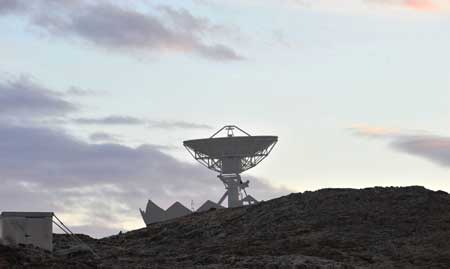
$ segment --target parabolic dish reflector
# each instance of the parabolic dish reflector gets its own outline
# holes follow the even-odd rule
[[[270,152],[278,140],[278,136],[251,136],[244,132],[248,136],[234,136],[229,134],[227,137],[214,137],[203,139],[190,140],[184,141],[184,145],[195,159],[210,169],[225,174],[240,173],[255,166],[265,158]],[[234,126],[225,126],[229,128],[231,127],[238,128]]]
[[[185,141],[184,145],[204,155],[206,155],[212,158],[235,157],[245,157],[254,156],[263,151],[277,141],[277,136],[248,136],[246,137],[230,137],[214,138],[191,140]]]

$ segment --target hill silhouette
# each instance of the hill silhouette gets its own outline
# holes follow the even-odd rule
[[[83,249],[67,251],[74,243],[65,235],[55,235],[55,253],[50,254],[29,246],[14,248],[0,247],[0,267],[20,267],[45,268],[53,266],[57,268],[208,268],[358,268],[362,267],[385,268],[399,267],[404,268],[450,268],[450,195],[442,191],[431,191],[421,187],[408,187],[371,188],[363,189],[324,189],[313,192],[296,193],[248,207],[212,210],[152,225],[145,228],[97,240],[81,235],[80,237],[94,249],[98,257]]]

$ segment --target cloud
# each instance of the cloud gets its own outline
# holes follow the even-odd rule
[[[89,125],[140,125],[145,123],[145,121],[141,119],[134,117],[129,116],[111,115],[113,116],[109,116],[100,118],[79,118],[73,119],[73,122],[78,124]]]
[[[444,0],[366,0],[367,2],[386,5],[387,6],[405,8],[414,10],[427,12],[432,11],[442,11],[450,9],[450,1]]]
[[[147,124],[148,127],[152,129],[163,129],[167,130],[176,129],[212,129],[212,127],[206,124],[201,124],[183,121],[174,121],[152,120],[147,120],[130,116],[116,115],[111,115],[111,116],[96,118],[76,118],[71,121],[81,125],[140,125]]]
[[[361,127],[352,127],[351,130],[353,130],[355,134],[368,137],[374,137],[387,140],[391,149],[411,155],[420,157],[439,165],[450,168],[450,137],[439,136],[425,133],[423,132],[402,131],[395,129],[379,127],[374,127],[365,126]]]
[[[178,52],[196,54],[209,59],[221,61],[232,61],[244,59],[235,50],[224,44],[204,41],[210,38],[209,34],[217,27],[204,18],[195,17],[188,11],[184,9],[174,9],[166,6],[153,9],[145,13],[131,8],[115,5],[105,1],[48,1],[38,0],[25,6],[24,0],[17,0],[18,4],[13,7],[10,3],[2,8],[12,14],[28,17],[31,24],[44,33],[53,36],[68,39],[80,40],[99,47],[122,52]]]
[[[26,9],[26,4],[24,1],[10,0],[0,0],[0,14],[5,14],[18,12],[22,11]]]
[[[418,156],[433,162],[441,166],[450,168],[450,137],[444,137],[432,135],[426,135],[422,136],[406,136],[395,139],[391,144],[391,147],[399,151],[412,155]]]
[[[167,130],[172,129],[212,129],[213,127],[209,125],[205,124],[201,124],[189,122],[181,121],[149,121],[148,127],[150,128],[165,129]]]
[[[429,0],[407,0],[403,2],[406,7],[418,10],[425,11],[437,10],[438,8],[437,4],[433,1]]]
[[[137,208],[145,206],[146,201],[150,198],[165,207],[177,200],[189,205],[193,199],[198,206],[207,199],[217,200],[223,192],[223,186],[216,178],[215,174],[198,165],[181,162],[151,145],[144,145],[134,148],[118,144],[91,144],[77,139],[64,131],[37,127],[24,127],[9,125],[0,125],[0,177],[2,181],[0,192],[0,203],[4,210],[45,210],[56,211],[66,219],[69,224],[94,226],[121,229],[130,228],[130,223],[141,223]],[[266,199],[288,192],[283,189],[277,189],[258,179],[252,177],[250,193],[259,199]]]
[[[5,81],[0,81],[0,117],[22,117],[31,118],[49,116],[63,116],[69,113],[77,111],[78,107],[74,104],[64,99],[60,93],[50,90],[34,82],[30,79],[23,76],[16,79]]]
[[[95,132],[90,135],[89,138],[92,142],[120,142],[120,139],[115,135],[103,132]]]
[[[367,125],[362,124],[358,124],[350,127],[349,129],[354,132],[355,135],[366,136],[366,137],[383,138],[395,136],[399,135],[401,131],[399,129],[382,127],[378,127]]]
[[[450,11],[450,1],[446,0],[349,0],[341,1],[319,0],[280,0],[276,1],[272,0],[262,0],[258,1],[248,0],[242,0],[238,1],[227,1],[227,4],[232,5],[238,5],[242,8],[256,8],[261,7],[265,8],[270,7],[282,7],[300,9],[316,9],[332,11],[357,12],[374,11],[370,8],[377,6],[387,9],[399,9],[423,12],[446,12]],[[219,0],[215,1],[200,1],[211,6],[211,2],[217,7],[223,6],[224,2]]]
[[[185,30],[201,33],[214,32],[218,26],[212,25],[208,19],[204,18],[198,18],[193,16],[188,10],[184,9],[180,9],[178,10],[168,6],[159,6],[158,9],[177,27],[183,31],[187,31]]]

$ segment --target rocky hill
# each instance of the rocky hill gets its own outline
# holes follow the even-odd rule
[[[215,210],[191,215],[175,220],[154,224],[146,228],[97,240],[79,235],[95,251],[95,255],[85,249],[75,247],[75,243],[64,235],[55,235],[55,252],[51,254],[29,246],[23,246],[16,248],[0,247],[0,268],[138,268],[349,268],[450,268],[450,194],[440,191],[434,192],[421,187],[406,187],[400,188],[336,189],[325,189],[314,192],[297,193],[248,207]]]

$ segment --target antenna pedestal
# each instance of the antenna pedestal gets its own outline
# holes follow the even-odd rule
[[[245,188],[249,187],[249,181],[242,182],[241,178],[239,174],[228,174],[226,175],[222,174],[218,176],[220,180],[224,183],[225,187],[227,190],[218,203],[219,205],[223,203],[224,199],[228,197],[228,208],[238,207],[243,206],[245,201],[248,204],[253,204],[258,203],[256,199],[246,193]]]

